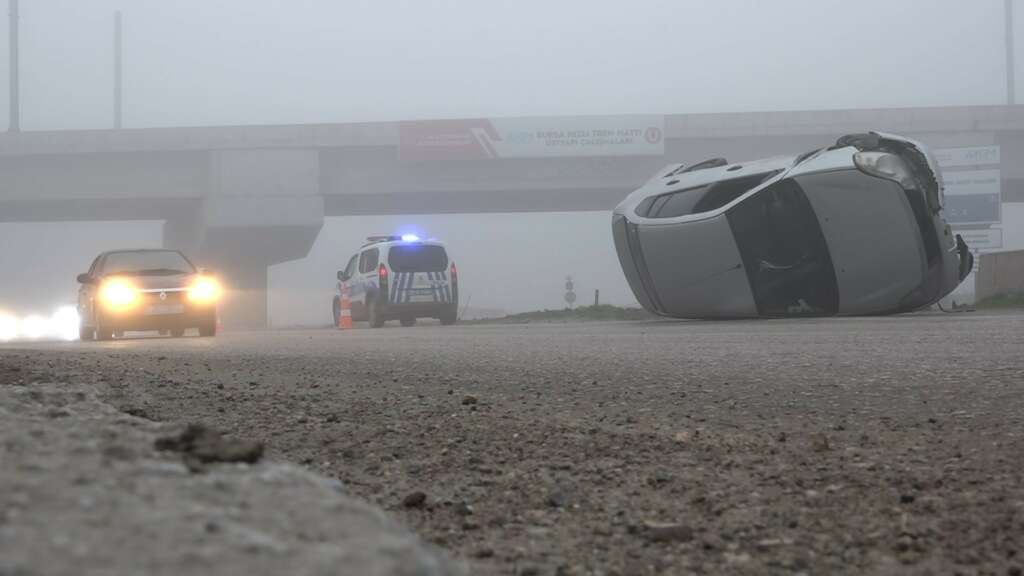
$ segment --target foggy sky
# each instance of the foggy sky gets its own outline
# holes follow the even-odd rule
[[[691,1],[487,0],[21,0],[23,129],[103,128],[112,125],[112,12],[122,10],[125,24],[126,84],[125,122],[127,127],[331,122],[446,117],[626,113],[664,113],[981,104],[1002,103],[1004,96],[1003,0],[771,0]],[[7,25],[0,27],[0,82],[7,86]],[[0,93],[0,124],[7,125],[7,88]]]
[[[858,0],[687,1],[486,0],[21,0],[22,128],[29,131],[112,127],[112,12],[122,10],[125,24],[125,127],[339,122],[451,117],[717,112],[988,104],[1004,103],[1003,0]],[[560,306],[565,274],[573,274],[583,303],[599,288],[606,303],[635,305],[612,249],[607,212],[563,214],[457,215],[327,219],[309,257],[270,268],[270,314],[275,325],[327,322],[335,274],[366,235],[413,222],[448,242],[472,306],[516,311]],[[5,271],[0,308],[45,310],[74,300],[75,278],[101,249],[160,246],[161,222],[0,223],[0,265]],[[7,25],[0,25],[0,130],[8,124]],[[1016,14],[1017,29],[1024,25],[1023,7]]]

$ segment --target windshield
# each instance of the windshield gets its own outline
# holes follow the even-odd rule
[[[392,247],[389,253],[388,262],[394,272],[440,272],[446,269],[448,262],[447,256],[444,248],[440,246],[428,245],[405,245]]]
[[[130,252],[116,252],[107,255],[104,261],[102,274],[172,275],[177,274],[190,274],[196,272],[192,264],[179,253],[175,251],[134,251]]]

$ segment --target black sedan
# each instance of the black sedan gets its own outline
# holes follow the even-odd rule
[[[80,318],[80,339],[85,340],[105,340],[121,336],[128,331],[162,331],[180,338],[188,328],[197,328],[200,336],[206,337],[215,336],[217,322],[216,309],[222,291],[219,281],[206,271],[200,271],[180,252],[172,250],[120,250],[101,253],[93,262],[88,272],[77,277],[79,283],[78,310]]]

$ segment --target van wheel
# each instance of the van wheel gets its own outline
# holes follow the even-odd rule
[[[411,327],[415,325],[418,320],[414,317],[404,316],[400,318],[400,322],[403,327]]]
[[[371,328],[381,328],[385,322],[376,299],[375,299],[366,304],[368,321]]]

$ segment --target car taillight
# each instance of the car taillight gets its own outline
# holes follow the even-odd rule
[[[389,298],[388,271],[384,264],[380,264],[378,269],[379,289],[380,294],[384,302],[388,302]]]

